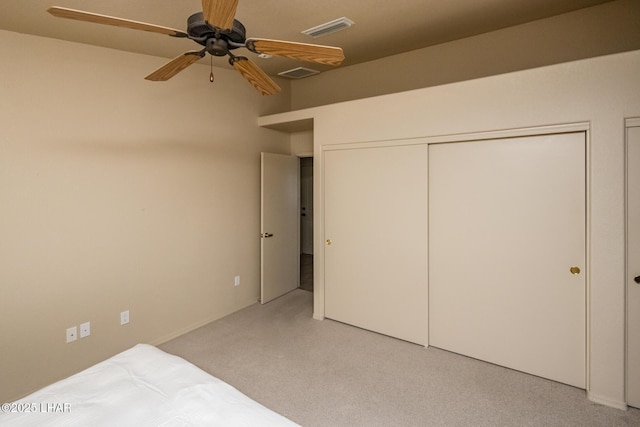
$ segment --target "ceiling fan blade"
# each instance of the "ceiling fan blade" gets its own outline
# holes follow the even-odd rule
[[[246,43],[247,48],[255,53],[263,53],[277,56],[281,56],[300,60],[336,66],[341,64],[344,59],[344,54],[342,48],[336,47],[326,46],[294,42],[264,39],[249,39]]]
[[[50,14],[56,17],[71,19],[88,22],[109,25],[137,30],[141,30],[168,35],[175,37],[189,37],[186,33],[178,30],[166,27],[130,20],[93,13],[54,6],[47,10]]]
[[[166,81],[200,59],[205,56],[204,51],[189,51],[175,58],[144,78],[147,80],[154,81]]]
[[[213,26],[225,30],[232,29],[238,3],[238,0],[202,0],[203,15],[208,23]]]
[[[281,88],[263,71],[254,63],[245,57],[233,57],[230,61],[233,67],[260,92],[264,95],[274,95],[280,92]]]

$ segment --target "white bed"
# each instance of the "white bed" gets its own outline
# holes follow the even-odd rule
[[[3,404],[0,420],[0,426],[77,426],[81,427],[106,426],[156,426],[297,426],[293,422],[254,401],[231,386],[205,372],[183,359],[166,353],[150,345],[139,344],[134,347],[68,378],[46,387],[16,402]]]

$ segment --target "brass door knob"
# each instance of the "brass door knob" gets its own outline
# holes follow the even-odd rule
[[[575,266],[572,266],[570,269],[571,274],[575,275],[579,275],[581,271],[579,267]]]
[[[331,245],[332,243],[333,242],[329,239],[327,239],[326,242],[327,245]]]

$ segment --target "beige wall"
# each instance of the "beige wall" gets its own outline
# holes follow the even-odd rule
[[[291,154],[296,155],[302,157],[307,157],[313,154],[313,132],[309,130],[310,131],[304,131],[291,133],[290,137],[291,139]]]
[[[310,78],[293,81],[292,109],[299,109],[432,86],[607,54],[640,49],[640,0],[618,0],[555,17],[517,26],[353,66],[332,70]]]
[[[0,31],[0,51],[4,54],[0,70],[0,402],[10,400],[77,371],[140,342],[157,343],[256,302],[259,295],[259,183],[260,151],[289,153],[289,136],[255,126],[257,115],[289,108],[288,83],[283,81],[284,96],[264,98],[232,70],[216,70],[216,84],[209,84],[207,65],[194,65],[167,83],[147,82],[142,78],[163,63],[164,59]],[[66,345],[65,329],[90,320],[91,336]],[[119,312],[130,309],[131,324],[119,326]],[[234,275],[241,275],[241,286],[233,287]]]

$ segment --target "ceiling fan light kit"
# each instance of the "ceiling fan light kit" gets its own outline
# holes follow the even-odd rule
[[[255,38],[247,39],[245,26],[235,18],[238,0],[202,0],[202,12],[197,12],[188,17],[186,33],[179,30],[141,22],[60,7],[54,6],[48,9],[49,13],[56,17],[146,31],[182,38],[189,38],[204,47],[200,50],[188,51],[178,56],[144,78],[153,81],[166,81],[208,54],[218,57],[229,56],[229,64],[257,90],[264,95],[273,95],[279,93],[281,89],[268,75],[247,57],[235,55],[232,51],[242,47],[262,57],[277,56],[335,66],[340,65],[344,59],[342,48],[285,41]],[[213,72],[209,80],[213,82]]]

